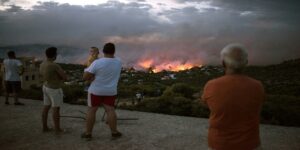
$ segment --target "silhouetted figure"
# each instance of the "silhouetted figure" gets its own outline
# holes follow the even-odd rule
[[[52,107],[52,116],[54,124],[54,128],[56,133],[60,133],[64,131],[60,128],[60,108],[63,102],[63,93],[62,89],[63,81],[67,80],[67,77],[63,69],[57,64],[53,62],[56,60],[57,54],[57,48],[53,47],[50,47],[46,49],[46,55],[47,59],[41,63],[40,68],[40,73],[42,77],[43,81],[43,100],[44,106],[42,114],[43,131],[45,132],[50,130],[48,127],[47,123],[48,113],[51,107]]]
[[[3,62],[4,66],[5,78],[4,76],[6,90],[5,99],[5,104],[8,105],[9,105],[9,101],[8,101],[10,93],[11,94],[12,94],[14,98],[14,104],[17,105],[24,105],[24,104],[19,102],[18,98],[18,94],[21,90],[21,81],[20,76],[23,74],[24,70],[22,63],[18,59],[17,61],[15,53],[14,51],[10,51],[6,54],[8,55],[8,59],[5,59]]]
[[[210,149],[223,150],[252,150],[260,148],[259,125],[261,108],[265,97],[264,89],[260,81],[258,81],[247,76],[242,73],[243,69],[248,64],[248,54],[242,45],[238,44],[230,44],[221,51],[221,56],[224,68],[225,68],[225,75],[216,79],[210,81],[205,85],[202,99],[208,106],[210,110],[208,140],[208,145]]]
[[[95,117],[99,106],[103,105],[104,108],[107,114],[107,122],[111,130],[112,137],[115,138],[123,136],[117,129],[117,118],[114,105],[117,93],[117,87],[120,76],[121,70],[121,61],[114,57],[115,49],[114,44],[110,43],[106,43],[103,49],[104,57],[96,60],[85,70],[83,77],[84,80],[92,81],[90,86],[88,90],[88,110],[87,114],[86,131],[80,137],[90,140],[92,137],[92,132],[95,121]]]
[[[86,65],[87,69],[97,58],[98,60],[99,51],[100,50],[96,47],[92,47],[91,46],[89,55]],[[87,92],[90,85],[91,81],[85,81],[85,87],[84,91],[85,91]]]
[[[143,98],[143,94],[140,92],[136,92],[135,97],[136,98],[132,98],[132,105],[137,104],[141,102]]]
[[[141,92],[137,92],[136,95],[137,103],[140,103],[142,101],[143,95]]]

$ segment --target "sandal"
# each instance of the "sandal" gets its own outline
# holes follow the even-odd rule
[[[121,132],[118,132],[110,134],[112,135],[112,139],[113,138],[116,139],[114,138],[119,138],[123,135],[122,134]]]
[[[82,133],[81,136],[81,138],[86,139],[88,141],[90,141],[92,139],[92,135],[90,134]]]

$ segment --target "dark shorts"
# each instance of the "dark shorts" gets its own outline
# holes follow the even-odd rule
[[[0,76],[0,92],[2,90],[3,82],[2,83],[2,78]]]
[[[100,96],[89,93],[88,96],[88,106],[91,107],[99,106],[103,104],[114,107],[115,103],[116,96]]]
[[[21,88],[21,81],[5,81],[6,92],[9,93],[16,93],[20,92]]]

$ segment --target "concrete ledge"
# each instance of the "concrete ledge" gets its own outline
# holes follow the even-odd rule
[[[10,105],[4,105],[4,97],[0,97],[0,149],[5,150],[28,149],[28,150],[39,149],[67,150],[70,149],[74,150],[78,149],[82,150],[89,149],[118,150],[203,150],[207,149],[207,131],[208,123],[207,119],[166,115],[131,111],[121,110],[117,110],[118,118],[139,118],[139,120],[122,120],[118,121],[119,129],[125,136],[117,140],[111,140],[108,127],[101,120],[103,109],[99,109],[97,116],[97,121],[93,133],[94,139],[88,142],[80,138],[80,134],[84,131],[84,122],[82,119],[70,118],[62,118],[61,123],[63,128],[67,129],[68,133],[58,136],[53,133],[41,133],[41,119],[42,101],[20,99],[26,106],[16,106],[12,105],[12,99]],[[300,150],[300,128],[275,126],[269,125],[261,125],[261,132],[262,146],[264,150]],[[65,103],[61,109],[61,115],[84,116],[80,111],[86,112],[86,107],[66,104]],[[49,125],[52,126],[51,114],[49,114]]]

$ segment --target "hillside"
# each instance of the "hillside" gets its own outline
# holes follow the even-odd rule
[[[222,66],[203,66],[201,67],[195,67],[191,69],[177,72],[165,71],[157,73],[151,72],[151,68],[145,72],[136,70],[132,68],[123,68],[118,88],[118,97],[124,101],[121,106],[124,109],[167,114],[185,116],[189,116],[207,118],[209,114],[208,108],[199,104],[199,98],[206,82],[212,79],[224,75]],[[300,71],[300,59],[296,59],[283,62],[279,64],[264,66],[250,66],[245,69],[245,74],[261,81],[264,85],[267,96],[261,114],[261,122],[268,124],[300,127]],[[60,64],[66,71],[69,77],[68,85],[64,85],[65,102],[75,104],[85,104],[86,94],[83,90],[82,74],[84,66],[73,64]],[[41,87],[34,86],[29,90],[23,90],[20,97],[32,99],[42,99]],[[131,104],[135,99],[138,92],[142,93],[144,97],[143,101],[138,104]]]
[[[263,82],[264,85],[268,94],[283,95],[287,95],[299,97],[300,95],[300,68],[299,70],[300,62],[300,58],[298,59],[285,61],[282,63],[275,65],[264,66],[260,67],[256,66],[251,66],[247,68],[246,73],[247,74]]]

